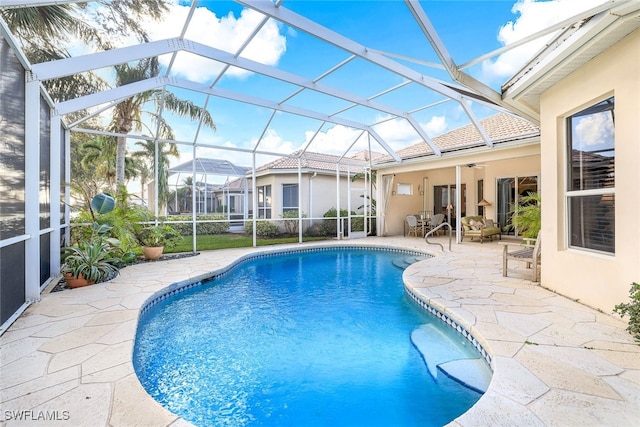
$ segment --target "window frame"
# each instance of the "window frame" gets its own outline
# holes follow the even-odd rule
[[[299,187],[298,183],[282,183],[282,212],[283,214],[290,211],[299,211]],[[293,197],[295,200],[295,204],[288,206],[286,204],[288,197]],[[292,188],[293,192],[290,190],[285,190],[285,188]]]
[[[564,205],[566,232],[565,231],[566,247],[570,249],[601,254],[608,256],[615,256],[615,168],[615,96],[611,95],[600,100],[566,117],[564,121],[565,127],[565,180]],[[580,161],[580,184],[582,188],[574,189],[576,175],[574,165],[574,151],[573,120],[590,115],[598,114],[611,110],[611,122],[613,126],[613,143],[611,149],[585,152],[589,154],[601,152],[612,152],[610,164],[614,170],[606,175],[612,175],[599,180],[606,185],[596,185],[592,183],[582,184],[589,179],[599,178],[597,174],[589,176],[583,172],[582,159]],[[608,200],[611,205],[609,214],[605,218],[609,220],[612,230],[609,234],[610,240],[609,244],[605,241],[600,245],[595,242],[582,242],[583,246],[575,243],[572,234],[574,230],[573,225],[572,202],[600,196],[600,204],[586,205],[587,208],[600,207],[605,207],[605,200]],[[584,233],[586,227],[584,222],[597,220],[598,216],[593,216],[577,225],[577,231]]]
[[[271,186],[270,184],[256,187],[257,197],[257,219],[272,219],[272,199]],[[262,197],[263,200],[261,200],[261,195]]]
[[[412,196],[413,194],[413,184],[409,183],[404,183],[400,182],[396,184],[396,194],[399,195]]]

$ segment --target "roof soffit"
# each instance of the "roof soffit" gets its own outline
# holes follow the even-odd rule
[[[640,1],[636,0],[610,1],[618,7],[611,10],[606,10],[576,23],[574,28],[567,33],[566,37],[557,37],[556,42],[542,50],[503,86],[503,96],[507,102],[516,105],[526,104],[539,111],[540,94],[623,38],[640,27]]]

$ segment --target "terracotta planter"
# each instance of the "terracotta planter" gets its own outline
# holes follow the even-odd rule
[[[84,287],[85,286],[92,285],[96,282],[90,281],[84,278],[85,277],[81,274],[78,278],[74,278],[72,274],[70,273],[65,273],[64,276],[66,282],[69,287],[72,288]]]
[[[164,247],[163,246],[155,247],[150,247],[144,246],[142,248],[145,259],[150,260],[156,260],[160,258],[162,256]]]

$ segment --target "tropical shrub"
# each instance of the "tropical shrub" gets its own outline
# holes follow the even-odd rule
[[[284,227],[286,235],[294,235],[298,233],[299,226],[299,222],[298,218],[299,212],[298,210],[293,210],[283,213],[282,217],[283,219],[281,221]],[[303,212],[302,217],[303,218],[307,217]]]
[[[258,237],[267,238],[277,237],[280,235],[280,231],[277,225],[270,221],[257,221],[256,226],[256,234]],[[253,233],[253,221],[246,221],[245,224],[245,231],[248,235]]]
[[[196,233],[199,235],[208,235],[221,234],[229,232],[230,226],[229,221],[226,221],[226,216],[220,215],[200,215],[196,217],[196,221],[205,221],[210,220],[223,221],[221,222],[200,222],[196,224]],[[171,216],[171,221],[189,221],[189,223],[176,223],[171,225],[182,235],[187,236],[192,235],[192,226],[191,222],[192,218],[191,216],[178,215]]]
[[[332,208],[323,214],[324,219],[322,223],[322,228],[325,236],[335,236],[337,233],[337,220],[336,218],[338,214],[336,208]],[[340,212],[341,218],[348,216],[348,211],[343,208]]]
[[[317,223],[314,223],[310,226],[304,231],[304,235],[310,237],[328,237],[328,235],[325,230],[324,223],[320,223],[316,222]]]
[[[511,223],[507,226],[510,228],[517,228],[520,235],[531,238],[536,238],[541,228],[541,198],[539,193],[531,193],[520,198],[518,203],[512,205],[510,210],[511,218]]]
[[[631,333],[636,341],[640,341],[640,284],[636,282],[633,282],[629,291],[630,297],[630,302],[626,303],[622,303],[615,306],[614,312],[622,316],[629,316],[629,323],[627,329],[627,331]]]

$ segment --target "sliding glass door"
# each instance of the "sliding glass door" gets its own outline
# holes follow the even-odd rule
[[[434,203],[433,214],[445,214],[445,221],[450,223],[455,228],[456,206],[456,193],[457,189],[455,185],[444,185],[440,186],[434,186]],[[461,184],[461,217],[466,216],[466,184]],[[451,205],[451,210],[446,208]]]
[[[497,221],[504,234],[518,235],[516,230],[512,228],[506,229],[505,227],[511,223],[511,214],[512,208],[515,203],[519,203],[520,198],[534,192],[538,192],[538,176],[527,176],[525,177],[517,177],[499,178],[497,181]]]

